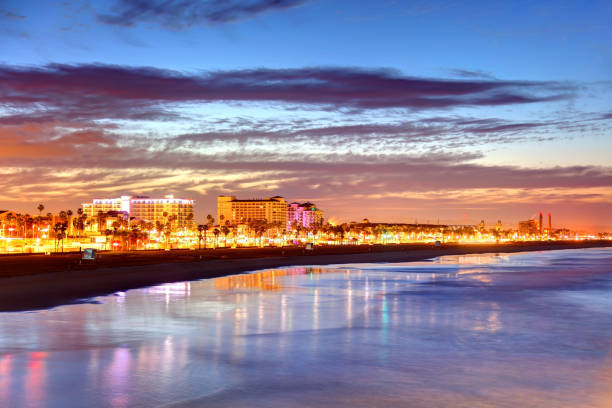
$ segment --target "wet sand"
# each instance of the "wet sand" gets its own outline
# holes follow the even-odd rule
[[[535,242],[492,245],[456,245],[448,244],[438,247],[428,244],[317,247],[312,251],[306,251],[302,248],[257,248],[127,252],[121,253],[102,253],[96,261],[80,262],[80,254],[36,255],[14,255],[0,256],[0,312],[44,309],[66,304],[88,302],[92,297],[105,295],[120,291],[166,283],[218,277],[262,269],[298,265],[318,265],[360,263],[420,261],[439,256],[475,253],[539,251],[612,246],[611,241],[588,241],[584,242],[559,242],[545,243]]]

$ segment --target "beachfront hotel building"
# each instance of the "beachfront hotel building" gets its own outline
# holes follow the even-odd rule
[[[321,226],[323,223],[323,212],[317,208],[314,204],[308,202],[300,204],[300,203],[295,202],[288,205],[287,214],[287,229],[289,230],[299,226],[300,227],[308,229]]]
[[[247,223],[250,220],[264,220],[270,223],[278,223],[284,227],[287,222],[287,201],[282,197],[278,196],[261,199],[238,199],[234,196],[226,196],[220,195],[218,198],[217,212],[219,224],[223,224],[226,220],[233,224]]]
[[[83,211],[88,217],[93,218],[97,217],[100,212],[104,213],[113,212],[122,212],[137,220],[141,220],[154,223],[158,221],[165,224],[171,216],[176,216],[175,227],[179,228],[190,228],[192,223],[194,202],[193,200],[176,198],[172,195],[168,195],[163,198],[154,198],[139,196],[135,197],[129,196],[122,196],[118,198],[108,199],[95,199],[89,203],[82,203]]]

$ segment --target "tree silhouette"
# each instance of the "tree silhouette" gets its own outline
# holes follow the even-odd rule
[[[58,248],[58,246],[61,242],[61,249],[63,254],[63,247],[64,249],[63,241],[66,236],[67,222],[59,222],[54,225],[54,226],[53,230],[55,235],[55,252],[57,252]]]
[[[222,226],[221,226],[220,230],[224,237],[224,247],[227,246],[227,235],[228,235],[230,231],[228,227],[224,225]]]
[[[213,233],[215,237],[215,248],[219,247],[218,246],[218,237],[220,233],[220,230],[218,228],[214,228]]]
[[[203,236],[203,232],[204,234],[204,248],[206,248],[206,233],[208,229],[208,225],[199,224],[197,228],[198,230],[198,249],[201,249],[201,243]]]

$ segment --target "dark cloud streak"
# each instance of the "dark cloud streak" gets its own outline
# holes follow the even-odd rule
[[[309,0],[172,0],[168,1],[152,0],[117,0],[110,12],[105,12],[98,14],[98,19],[102,22],[107,24],[130,27],[142,23],[149,23],[158,24],[164,27],[174,29],[181,29],[205,23],[212,24],[230,23],[250,18],[270,11],[290,9],[305,4]]]
[[[403,108],[412,110],[443,109],[464,106],[496,106],[550,101],[568,98],[575,89],[572,85],[553,82],[486,80],[456,80],[409,77],[390,70],[370,70],[351,68],[261,69],[211,72],[191,75],[168,70],[95,64],[81,65],[52,64],[42,67],[24,67],[0,66],[0,104],[15,109],[29,109],[28,116],[63,115],[71,119],[168,119],[173,115],[166,107],[171,104],[195,102],[250,102],[254,103],[277,102],[293,105],[309,105],[324,108],[361,110],[393,108]]]

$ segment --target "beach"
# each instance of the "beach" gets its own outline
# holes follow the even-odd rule
[[[103,253],[94,261],[82,261],[80,253],[44,255],[0,256],[0,311],[5,312],[45,309],[67,304],[84,302],[93,297],[165,283],[212,278],[264,269],[288,266],[420,261],[440,256],[462,254],[556,250],[612,246],[610,241],[557,242],[547,243],[535,242],[489,245],[445,244],[439,247],[429,244],[384,245],[370,246],[339,246],[317,247],[310,251],[297,247],[273,248],[227,248],[175,251],[135,251],[127,253]]]

